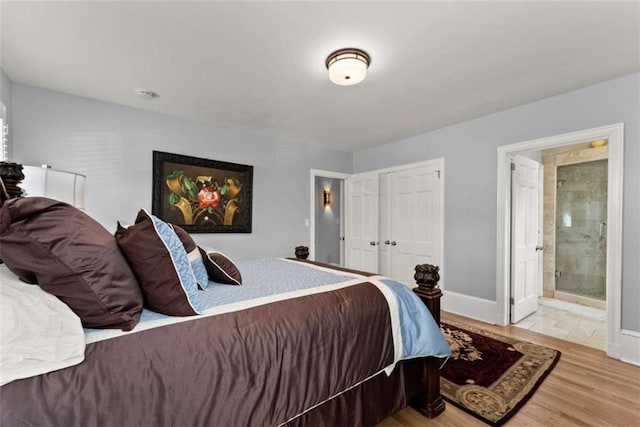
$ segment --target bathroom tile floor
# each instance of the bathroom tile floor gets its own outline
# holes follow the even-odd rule
[[[516,324],[514,326],[559,338],[605,351],[606,335],[606,311],[549,298],[539,298],[538,310]]]

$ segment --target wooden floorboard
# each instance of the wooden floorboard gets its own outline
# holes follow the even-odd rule
[[[602,351],[512,326],[501,327],[443,312],[442,321],[455,321],[503,335],[528,341],[560,350],[562,354],[560,361],[527,403],[505,425],[510,427],[525,426],[640,426],[640,367],[618,361],[610,358]],[[456,427],[487,426],[482,422],[451,404],[447,404],[445,412],[435,419],[430,420],[423,417],[411,408],[406,408],[380,423],[378,427]]]

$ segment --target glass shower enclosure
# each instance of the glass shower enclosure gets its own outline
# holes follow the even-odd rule
[[[558,166],[556,178],[556,244],[555,291],[600,300],[606,300],[606,276],[607,204],[607,159],[567,165]]]

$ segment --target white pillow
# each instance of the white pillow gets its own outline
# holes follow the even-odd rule
[[[80,318],[72,312],[70,308],[56,297],[42,290],[39,286],[22,283],[5,265],[0,265],[0,386],[15,380],[42,374],[78,364],[84,360],[85,340]]]

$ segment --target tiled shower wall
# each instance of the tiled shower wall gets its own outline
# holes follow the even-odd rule
[[[604,259],[598,261],[594,259],[594,254],[603,244],[606,248],[606,240],[599,238],[599,223],[604,221],[600,218],[593,218],[601,205],[606,216],[606,179],[604,185],[604,198],[600,189],[597,193],[605,201],[594,202],[591,208],[581,205],[572,216],[572,223],[576,227],[566,228],[567,234],[572,236],[570,240],[556,248],[556,238],[564,236],[556,236],[557,225],[556,215],[561,216],[556,207],[557,188],[556,175],[558,166],[562,167],[600,160],[607,159],[608,155],[608,150],[607,146],[591,148],[589,142],[568,147],[561,147],[542,151],[542,158],[544,166],[544,225],[543,229],[544,253],[543,269],[544,273],[544,279],[543,296],[563,299],[603,308],[605,304],[591,298],[600,298],[593,293],[587,299],[561,292],[556,293],[556,270],[560,270],[565,277],[559,281],[560,286],[566,280],[568,291],[570,281],[581,286],[586,281],[580,281],[576,274],[585,274],[606,262]],[[572,185],[576,185],[575,192],[569,191],[568,199],[572,199],[576,202],[581,198],[588,197],[584,189],[593,187],[586,183],[578,168],[573,173],[580,177],[576,183],[564,188],[570,190]],[[586,260],[576,261],[564,261],[561,256],[560,262],[564,265],[558,267],[556,263],[556,253],[558,249],[565,254],[581,251],[590,253]],[[598,232],[597,242],[591,243],[591,249],[576,249],[580,241],[584,241],[586,236],[590,236]],[[582,227],[586,226],[586,222],[596,224],[596,229],[588,231]],[[581,221],[585,222],[584,226],[577,226]],[[572,171],[566,168],[570,176]],[[606,174],[606,165],[603,170]],[[604,299],[604,293],[600,297]]]

